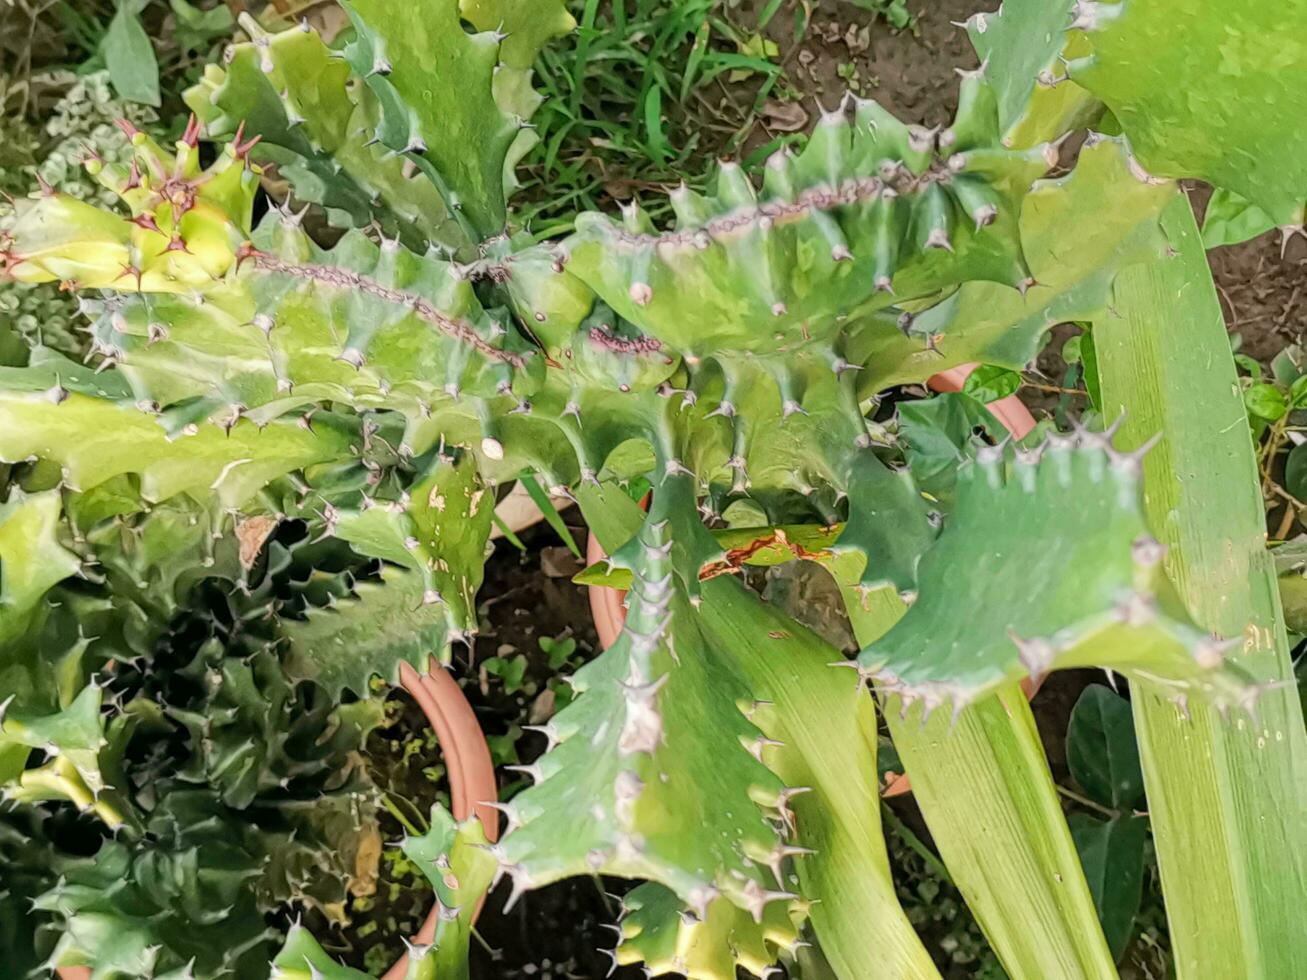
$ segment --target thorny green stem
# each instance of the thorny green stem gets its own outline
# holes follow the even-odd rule
[[[11,797],[20,798],[26,794],[22,791],[32,791],[33,798],[40,793],[47,793],[68,799],[80,810],[93,813],[113,831],[123,828],[127,822],[118,809],[102,797],[97,797],[88,787],[72,765],[61,757],[56,762],[54,768],[47,767],[23,773],[17,792],[11,792]]]

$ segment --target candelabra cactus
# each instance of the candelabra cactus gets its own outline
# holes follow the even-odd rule
[[[672,191],[673,227],[659,230],[635,203],[618,218],[586,213],[566,239],[536,242],[513,222],[512,166],[530,136],[529,64],[542,43],[571,24],[560,3],[353,0],[351,40],[336,52],[307,27],[269,34],[255,24],[186,97],[196,114],[173,155],[133,130],[131,164],[86,163],[126,211],[102,209],[47,188],[20,204],[2,242],[7,276],[84,291],[95,371],[38,345],[0,373],[0,676],[15,679],[0,739],[0,784],[23,805],[67,799],[125,836],[42,895],[52,966],[86,962],[106,977],[187,971],[264,976],[273,944],[260,915],[273,900],[314,897],[295,860],[267,860],[289,835],[335,848],[327,820],[209,837],[294,784],[363,820],[367,788],[330,779],[377,716],[368,688],[472,635],[497,486],[528,475],[577,501],[632,590],[623,637],[573,678],[578,697],[542,727],[550,751],[524,769],[534,784],[499,806],[510,829],[497,845],[434,814],[432,836],[403,845],[430,877],[442,910],[433,950],[411,955],[409,977],[463,976],[472,912],[497,867],[518,895],[568,875],[602,873],[646,880],[626,900],[615,961],[721,980],[741,966],[762,975],[809,930],[837,977],[933,977],[935,969],[895,899],[877,811],[875,691],[905,716],[919,700],[921,729],[890,721],[910,766],[951,766],[1018,876],[1006,880],[927,783],[922,805],[964,891],[1013,976],[1111,976],[1113,967],[1042,756],[1011,682],[1067,666],[1103,665],[1140,685],[1140,712],[1219,740],[1205,706],[1277,719],[1264,759],[1285,814],[1302,813],[1301,710],[1286,692],[1283,651],[1255,663],[1234,654],[1246,623],[1193,620],[1141,508],[1143,463],[1100,430],[1032,436],[1019,445],[956,444],[931,462],[929,494],[911,424],[873,413],[884,389],[976,358],[1020,368],[1057,321],[1115,319],[1134,275],[1170,276],[1190,242],[1167,215],[1187,205],[1133,156],[1131,137],[1155,100],[1108,67],[1136,5],[1022,4],[967,22],[985,62],[963,75],[953,124],[935,131],[903,124],[875,102],[849,97],[823,116],[801,153],[773,156],[758,188],[738,164],[722,164],[708,194]],[[865,650],[854,662],[749,592],[731,573],[762,551],[823,564],[836,578]],[[1220,862],[1237,884],[1240,847],[1254,847],[1273,893],[1290,905],[1304,894],[1294,829],[1250,844],[1243,821]],[[251,226],[260,177],[272,168],[345,234],[325,248],[288,204]],[[272,961],[273,976],[349,976],[298,926]],[[1302,942],[1235,926],[1243,963],[1276,962],[1266,975],[1293,976]],[[1089,135],[1054,178],[1061,140],[1103,112],[1099,91],[1128,136]],[[168,764],[168,806],[154,806],[122,781],[126,767]],[[776,525],[735,538],[708,525],[743,500]],[[184,762],[132,756],[136,729],[159,724]],[[213,591],[232,597],[196,643],[183,611]],[[175,867],[216,893],[150,892],[151,869]],[[220,904],[226,946],[186,929]],[[137,889],[121,909],[99,887],[110,870]],[[203,132],[228,140],[217,162],[201,171],[197,147]],[[308,754],[291,752],[292,731],[334,726]],[[159,678],[186,641],[183,694]],[[653,487],[647,515],[619,487],[638,477]],[[1168,845],[1187,815],[1157,813],[1159,841]],[[275,528],[302,522],[314,544],[285,544]],[[1228,778],[1214,749],[1201,760],[1214,787]],[[296,578],[297,560],[330,574]]]

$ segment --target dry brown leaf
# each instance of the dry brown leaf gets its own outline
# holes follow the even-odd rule
[[[349,884],[350,893],[356,897],[364,897],[375,894],[379,877],[379,866],[383,844],[377,823],[370,823],[360,832],[354,859],[354,871]]]
[[[242,568],[248,570],[253,566],[266,541],[277,526],[277,520],[269,516],[255,516],[241,521],[237,524],[236,533],[239,544],[239,558]]]
[[[809,122],[809,114],[799,102],[788,102],[769,99],[764,103],[762,111],[765,123],[769,129],[779,132],[795,132],[803,130]]]

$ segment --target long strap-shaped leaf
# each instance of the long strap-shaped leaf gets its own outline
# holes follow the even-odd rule
[[[1224,719],[1208,706],[1190,705],[1187,714],[1144,684],[1137,685],[1133,704],[1179,977],[1283,978],[1307,976],[1307,935],[1300,920],[1307,897],[1307,735],[1291,669],[1272,564],[1264,548],[1264,516],[1256,482],[1255,462],[1217,296],[1188,201],[1177,195],[1163,219],[1176,255],[1125,271],[1116,281],[1114,312],[1093,326],[1104,402],[1108,416],[1125,411],[1120,438],[1125,445],[1138,444],[1160,432],[1163,440],[1146,458],[1147,514],[1169,551],[1167,568],[1201,626],[1245,637],[1237,662],[1262,681],[1283,684],[1264,691],[1252,716],[1240,711]]]
[[[946,864],[1007,972],[1015,978],[1116,977],[1082,870],[1061,809],[1028,703],[1015,682],[1008,682],[994,694],[968,706],[952,720],[946,711],[936,711],[923,726],[917,715],[901,720],[893,698],[885,714],[897,749],[912,780],[913,790]],[[873,643],[903,615],[905,605],[890,588],[863,593],[845,585],[858,579],[832,568],[843,589],[855,634],[862,645]]]

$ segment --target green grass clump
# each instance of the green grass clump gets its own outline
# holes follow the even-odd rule
[[[784,81],[779,49],[762,32],[782,8],[781,0],[771,0],[753,17],[747,17],[723,0],[636,0],[632,3],[614,3],[609,0],[579,0],[571,6],[579,29],[545,50],[536,64],[537,87],[547,99],[533,120],[541,139],[522,166],[523,219],[542,235],[566,225],[577,211],[602,209],[617,201],[639,198],[657,220],[667,208],[661,194],[683,180],[701,186],[709,164],[715,157],[737,157],[746,150],[745,164],[756,164],[793,135],[757,141],[760,106]]]

